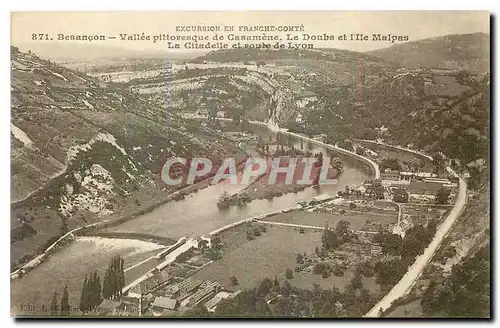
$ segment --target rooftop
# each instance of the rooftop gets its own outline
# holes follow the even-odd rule
[[[152,304],[153,307],[158,307],[160,308],[172,310],[176,308],[178,301],[167,297],[157,297],[153,303]]]

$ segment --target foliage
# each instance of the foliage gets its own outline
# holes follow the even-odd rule
[[[82,288],[80,300],[80,304],[79,309],[84,314],[91,311],[95,308],[102,303],[101,290],[101,285],[100,278],[97,274],[97,271],[94,271],[94,273],[90,274],[90,278],[88,280],[86,274]]]
[[[51,315],[54,316],[60,315],[59,314],[59,308],[57,298],[57,293],[55,290],[53,296],[50,306]]]
[[[389,169],[399,171],[401,170],[401,166],[397,158],[383,158],[380,163],[379,166],[381,171],[387,169]]]
[[[380,261],[375,264],[374,268],[376,279],[376,283],[385,286],[392,286],[396,284],[403,276],[406,273],[407,267],[400,259],[394,259],[390,261]]]
[[[102,294],[103,298],[108,299],[114,299],[122,296],[122,290],[125,286],[124,267],[124,259],[117,255],[112,258],[110,263],[106,271],[103,283],[102,290]]]
[[[435,281],[431,281],[421,300],[423,312],[426,316],[442,316],[461,317],[482,318],[490,316],[490,247],[488,243],[480,249],[476,254],[465,259],[462,263],[454,265],[452,269],[451,276],[443,283],[439,284]]]
[[[67,286],[65,286],[61,300],[60,311],[60,315],[63,316],[68,316],[70,315],[70,311],[69,296]]]
[[[257,288],[244,290],[232,300],[228,299],[220,302],[214,315],[216,317],[264,317],[268,316],[279,317],[326,317],[330,318],[339,317],[359,317],[371,308],[375,303],[368,290],[364,289],[355,281],[354,285],[359,289],[357,293],[350,283],[343,294],[336,288],[322,290],[318,284],[314,284],[312,290],[301,289],[293,286],[286,280],[280,288],[276,278],[273,283],[267,278],[260,282]]]
[[[399,203],[404,203],[408,202],[409,196],[407,191],[403,188],[399,188],[395,190],[393,196],[393,201]]]
[[[382,248],[382,252],[385,254],[396,255],[400,255],[402,248],[403,244],[403,240],[400,235],[391,233],[386,231],[381,231],[374,237],[374,241],[379,244]]]
[[[439,189],[436,195],[435,202],[438,204],[446,204],[449,202],[450,194],[450,189],[446,188],[442,187],[444,188]]]
[[[322,275],[326,272],[327,274],[331,269],[328,263],[322,262],[318,262],[320,263],[316,263],[313,268],[313,273],[315,274]]]
[[[365,277],[372,277],[374,274],[374,266],[371,262],[367,261],[366,262],[360,263],[357,269],[357,273],[358,272]]]

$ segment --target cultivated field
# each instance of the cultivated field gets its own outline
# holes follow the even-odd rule
[[[294,269],[296,265],[296,257],[298,253],[313,254],[315,247],[321,245],[321,231],[307,231],[303,234],[299,233],[298,229],[267,226],[267,231],[249,242],[246,238],[247,226],[242,226],[221,234],[221,240],[225,245],[222,251],[222,258],[200,270],[194,276],[199,278],[219,281],[224,286],[231,289],[237,288],[242,289],[253,287],[262,279],[268,277],[274,279],[275,275],[279,278],[284,277],[286,268]],[[232,286],[230,280],[232,276],[236,277],[239,283],[237,287]]]

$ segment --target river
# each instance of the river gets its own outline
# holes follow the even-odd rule
[[[338,183],[333,185],[324,185],[317,189],[310,187],[296,193],[291,193],[269,200],[255,200],[243,207],[233,206],[226,210],[217,209],[216,202],[222,192],[234,193],[246,187],[242,185],[233,185],[222,183],[210,186],[188,196],[183,200],[167,203],[146,214],[109,229],[111,231],[145,233],[177,239],[181,237],[201,236],[230,223],[292,206],[298,202],[309,200],[318,195],[327,193],[332,196],[347,186],[357,186],[370,177],[370,169],[364,164],[350,157],[341,155],[344,166],[343,172],[338,178]],[[84,274],[97,269],[102,271],[114,254],[118,253],[125,257],[126,268],[150,256],[160,246],[152,243],[141,242],[141,247],[133,246],[121,240],[104,238],[80,239],[54,254],[43,263],[22,277],[11,282],[12,307],[18,314],[20,304],[33,304],[39,307],[49,305],[53,291],[57,289],[61,296],[63,284],[68,284],[72,306],[77,307]],[[333,156],[330,150],[301,141],[292,137],[295,147],[307,149],[314,153],[321,152],[326,156]],[[275,141],[276,134],[264,127],[254,126],[256,132],[266,141],[270,134]]]

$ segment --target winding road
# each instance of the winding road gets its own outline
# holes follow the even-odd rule
[[[415,282],[420,276],[424,268],[428,264],[439,247],[449,232],[452,226],[462,213],[465,207],[467,200],[467,185],[464,179],[461,177],[448,166],[446,171],[459,178],[459,191],[457,199],[453,208],[437,231],[433,239],[422,255],[418,256],[416,260],[401,279],[382,300],[377,303],[364,317],[377,317],[389,308],[394,301],[407,294]]]

